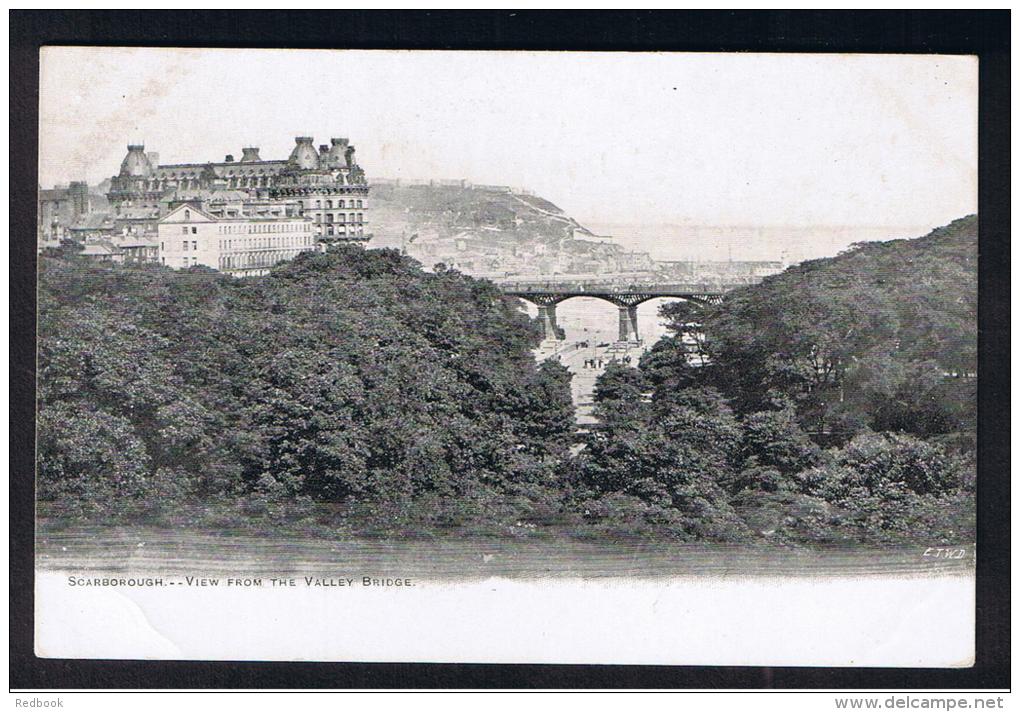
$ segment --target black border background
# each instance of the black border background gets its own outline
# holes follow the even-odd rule
[[[10,11],[11,317],[10,685],[15,689],[128,688],[760,688],[1008,688],[1010,683],[1009,281],[1010,15],[1008,11],[793,11],[606,12],[202,11]],[[33,654],[34,409],[38,48],[48,44],[232,47],[605,50],[934,53],[975,54],[980,56],[979,205],[980,226],[979,323],[979,455],[976,665],[961,670],[524,665],[97,661],[38,659]]]

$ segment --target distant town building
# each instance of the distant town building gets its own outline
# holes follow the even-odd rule
[[[75,181],[66,186],[49,189],[38,189],[38,236],[40,244],[46,243],[59,244],[60,240],[68,236],[67,230],[89,211],[90,205],[88,187],[85,182]]]
[[[186,203],[178,206],[158,221],[158,254],[160,263],[173,268],[186,268],[201,265],[239,276],[265,275],[273,265],[296,256],[300,253],[319,249],[313,221],[295,209],[264,213],[238,212],[223,206],[219,215],[207,211],[197,205]]]
[[[786,268],[784,261],[700,261],[683,260],[679,261],[657,261],[657,267],[658,271],[680,279],[697,278],[717,278],[721,279],[740,278],[751,280],[756,280],[769,275],[781,272]]]
[[[143,237],[124,237],[114,243],[122,255],[121,261],[127,263],[154,263],[158,261],[158,244],[156,240]]]
[[[68,235],[71,240],[80,244],[101,240],[111,241],[117,233],[114,221],[109,215],[101,213],[92,213],[83,216],[67,229]]]
[[[158,243],[150,239],[139,237],[128,237],[117,240],[99,237],[90,237],[79,254],[87,259],[97,262],[106,262],[122,264],[129,263],[154,263],[158,261]]]
[[[81,252],[81,256],[96,262],[118,262],[122,261],[122,256],[120,252],[111,242],[104,240],[96,240],[87,244]]]

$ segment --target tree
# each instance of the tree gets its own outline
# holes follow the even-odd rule
[[[744,462],[743,467],[754,466],[772,468],[785,475],[790,475],[817,464],[821,458],[821,451],[800,428],[792,408],[779,411],[764,411],[751,414],[743,419],[740,455]]]
[[[976,217],[970,216],[919,239],[857,245],[837,257],[806,262],[728,295],[722,304],[701,309],[696,316],[706,340],[707,365],[691,370],[680,356],[681,335],[694,318],[688,307],[670,306],[675,336],[647,357],[647,369],[657,382],[696,383],[718,387],[741,413],[781,409],[792,402],[802,425],[811,432],[849,437],[863,429],[901,429],[925,435],[973,427],[976,362]]]
[[[207,270],[176,271],[140,266],[96,266],[74,261],[43,259],[40,284],[40,400],[49,413],[73,407],[91,415],[64,436],[48,432],[41,471],[58,481],[86,481],[115,448],[145,455],[117,465],[126,483],[140,478],[165,495],[167,478],[189,485],[174,497],[272,492],[274,496],[348,503],[379,503],[428,516],[429,506],[450,513],[449,503],[495,501],[502,495],[517,497],[532,483],[551,484],[556,461],[568,449],[574,423],[567,370],[556,364],[537,365],[530,351],[539,339],[525,313],[493,285],[447,269],[428,275],[412,260],[395,251],[340,247],[323,254],[303,254],[261,278],[235,279]],[[91,455],[67,437],[79,431],[103,437]],[[146,490],[118,485],[101,490],[111,497]],[[77,496],[67,487],[49,490],[56,496]]]

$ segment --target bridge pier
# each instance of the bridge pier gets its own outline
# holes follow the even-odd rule
[[[559,335],[556,320],[556,304],[538,305],[538,317],[542,324],[544,340],[559,340]]]
[[[619,341],[623,342],[639,340],[637,316],[637,305],[632,306],[619,306]]]

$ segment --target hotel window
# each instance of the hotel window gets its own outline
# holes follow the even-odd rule
[[[188,234],[188,228],[187,226],[183,226],[182,229],[182,233],[184,234]]]
[[[321,201],[316,199],[315,204],[316,209],[321,209]]]
[[[343,209],[346,207],[345,202],[344,200],[340,200],[338,203],[338,207],[341,209]]]
[[[325,217],[326,217],[326,223],[330,224],[333,223],[333,219],[334,217],[332,213],[327,213]]]
[[[197,251],[197,241],[191,241],[192,249],[193,250]]]
[[[184,240],[186,241],[182,241],[182,251],[187,251],[188,249],[188,241]]]
[[[363,221],[363,213],[358,213],[357,216],[358,223],[362,223]]]
[[[191,233],[193,234],[197,234],[197,227],[192,227],[191,229]]]
[[[328,209],[332,209],[332,200],[326,200],[325,203],[325,207],[328,211]]]
[[[341,213],[339,214],[338,215],[338,222],[342,224],[345,223],[346,219],[345,218],[345,214]]]
[[[189,221],[191,217],[191,215],[190,210],[185,210],[184,213],[184,217],[185,221]]]
[[[361,208],[363,207],[362,202],[362,200],[357,200],[356,202],[356,206],[357,208]]]

